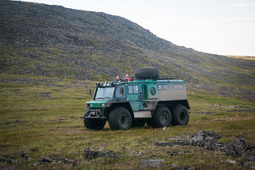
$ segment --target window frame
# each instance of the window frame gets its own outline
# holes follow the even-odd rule
[[[128,85],[128,94],[135,94],[139,94],[139,86],[137,85]],[[131,86],[132,91],[131,93],[129,89],[130,89]],[[136,92],[137,93],[135,93],[135,92]]]
[[[184,90],[184,84],[174,84],[173,86],[173,90]]]
[[[169,90],[169,85],[167,84],[158,84],[157,86],[158,90]],[[161,88],[160,89],[160,87],[161,87]],[[166,89],[166,87],[167,87],[167,88]]]
[[[120,99],[121,98],[126,98],[127,96],[126,95],[126,91],[125,86],[126,85],[122,84],[118,86],[117,85],[116,90],[114,95],[115,97]],[[121,89],[119,88],[123,88],[124,92],[124,94],[120,96],[116,96],[119,95],[118,92],[118,90],[119,90]]]

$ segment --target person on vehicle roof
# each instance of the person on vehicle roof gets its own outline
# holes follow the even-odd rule
[[[117,75],[115,80],[113,82],[115,83],[123,81],[121,80],[121,76],[119,75]]]
[[[131,81],[131,79],[127,73],[125,76],[125,81]]]

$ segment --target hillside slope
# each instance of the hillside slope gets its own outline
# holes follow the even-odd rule
[[[0,73],[5,74],[11,74],[45,76],[97,80],[112,80],[115,75],[128,73],[132,75],[137,67],[155,67],[159,68],[161,75],[178,75],[188,82],[188,88],[192,90],[216,92],[223,95],[238,96],[247,100],[255,100],[255,91],[254,87],[255,81],[255,62],[204,53],[183,47],[178,46],[168,41],[159,38],[149,31],[132,22],[121,17],[96,12],[73,10],[58,6],[2,0],[0,0]]]

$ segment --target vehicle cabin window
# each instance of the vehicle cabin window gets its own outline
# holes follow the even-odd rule
[[[138,85],[129,85],[128,88],[128,94],[138,94],[139,89],[138,91]]]
[[[180,84],[178,85],[179,89],[184,89],[184,85],[182,84]]]
[[[125,86],[126,85],[121,85],[117,87],[115,95],[117,98],[125,98],[126,97]]]
[[[180,90],[184,89],[184,85],[182,84],[175,84],[174,86],[173,84],[173,89],[176,90]]]
[[[168,90],[169,88],[168,84],[159,84],[158,87],[159,90]]]

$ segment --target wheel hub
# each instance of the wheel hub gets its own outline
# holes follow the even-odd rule
[[[185,118],[185,114],[186,113],[182,112],[180,114],[180,120],[182,120],[182,122]]]
[[[162,112],[160,119],[161,117],[161,122],[164,124],[166,124],[168,119],[168,116],[166,112],[164,112],[163,114]]]
[[[126,116],[124,115],[123,114],[120,118],[120,120],[121,124],[126,126],[128,124],[128,120]]]

